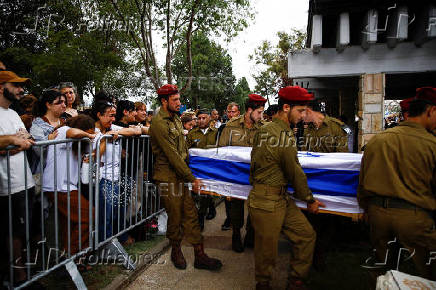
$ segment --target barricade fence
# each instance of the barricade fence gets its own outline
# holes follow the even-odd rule
[[[161,213],[160,197],[157,190],[151,180],[153,159],[149,136],[126,137],[120,136],[104,135],[94,140],[86,139],[72,139],[54,140],[38,142],[26,152],[17,152],[11,147],[0,149],[0,158],[6,159],[7,185],[7,192],[0,192],[0,210],[7,221],[7,227],[3,227],[2,242],[3,256],[8,256],[7,266],[2,261],[3,277],[3,284],[10,289],[21,289],[64,265],[78,288],[86,287],[75,265],[89,254],[109,248],[114,248],[113,254],[121,254],[127,257],[125,265],[129,269],[133,269],[136,265],[129,260],[126,253],[117,240],[126,241],[127,232]],[[16,180],[20,180],[22,187],[16,185]]]

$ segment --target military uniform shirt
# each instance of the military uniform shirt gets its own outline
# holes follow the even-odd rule
[[[325,153],[338,152],[348,152],[348,134],[350,129],[342,122],[338,119],[327,116],[326,115],[324,119],[318,130],[313,124],[309,124],[308,128],[304,132],[304,141],[302,145],[302,151],[321,152]]]
[[[307,178],[298,160],[295,144],[295,139],[293,133],[288,124],[277,118],[273,118],[273,121],[261,127],[255,136],[251,156],[250,179],[250,184],[262,184],[279,187],[283,187],[289,184],[294,188],[294,196],[303,201],[312,201],[313,197],[307,183]]]
[[[157,115],[153,119],[153,121],[150,127],[150,132],[152,148],[155,160],[154,165],[154,173],[153,178],[159,181],[166,182],[170,180],[181,179],[186,182],[193,182],[195,179],[188,165],[188,148],[183,133],[183,127],[179,116],[175,115],[172,117],[165,111],[161,109]]]
[[[233,118],[227,122],[225,127],[219,137],[219,141],[218,145],[221,147],[226,146],[243,146],[247,147],[252,146],[254,136],[257,130],[263,125],[263,121],[258,122],[253,124],[252,128],[246,128],[245,124],[244,119],[245,114],[238,117]]]
[[[217,129],[208,127],[206,134],[203,133],[199,127],[192,129],[188,134],[187,139],[187,143],[189,148],[200,148],[204,149],[216,147],[216,138],[218,130]]]
[[[362,160],[359,179],[358,198],[360,206],[366,209],[368,197],[379,196],[398,198],[405,200],[422,208],[432,210],[436,210],[436,138],[423,127],[416,123],[406,121],[399,124],[397,127],[389,129],[373,137],[366,146]]]

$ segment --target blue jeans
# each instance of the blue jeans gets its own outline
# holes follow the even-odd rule
[[[125,227],[128,227],[127,220],[125,224],[124,214],[125,208],[124,203],[119,200],[120,192],[120,187],[118,182],[113,182],[109,180],[102,178],[99,183],[99,224],[98,228],[99,232],[99,242],[101,242],[116,234],[120,231],[124,230]],[[119,242],[123,242],[127,240],[127,234],[123,234],[118,237]],[[119,209],[119,216],[118,213],[118,207]],[[121,206],[118,206],[120,202]]]

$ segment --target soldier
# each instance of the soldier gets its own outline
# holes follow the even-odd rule
[[[218,129],[221,125],[222,124],[220,120],[219,119],[219,114],[217,110],[216,109],[212,109],[210,117],[211,115],[210,127],[213,128]]]
[[[216,146],[217,129],[209,127],[210,121],[210,116],[207,110],[203,109],[198,111],[197,115],[198,121],[198,127],[197,127],[190,131],[187,137],[188,148],[200,148],[204,149],[213,147],[217,147]],[[204,228],[204,222],[205,216],[208,221],[216,217],[216,213],[215,206],[211,195],[199,195],[199,202],[200,204],[198,212],[200,226],[202,231]],[[206,215],[207,210],[209,209],[207,216]]]
[[[389,129],[373,137],[367,144],[362,158],[357,199],[367,215],[370,226],[370,238],[375,249],[378,262],[384,262],[387,254],[387,247],[390,242],[396,239],[409,253],[414,260],[417,269],[421,276],[436,281],[436,263],[435,259],[436,245],[436,237],[435,222],[431,215],[436,209],[435,185],[436,181],[436,140],[430,132],[436,128],[436,90],[432,88],[418,89],[415,100],[410,102],[409,115],[407,121],[401,122],[397,127]]]
[[[152,148],[155,159],[154,166],[154,174],[153,178],[156,184],[168,215],[167,230],[167,237],[170,241],[172,246],[171,259],[176,268],[181,269],[186,269],[186,261],[181,250],[181,241],[184,235],[188,242],[192,244],[194,248],[195,258],[194,267],[199,269],[216,270],[220,269],[222,264],[219,260],[208,257],[204,252],[203,241],[198,220],[198,216],[196,208],[186,183],[192,183],[193,190],[198,192],[201,186],[201,181],[194,177],[188,166],[188,150],[183,133],[183,128],[178,114],[180,107],[180,95],[177,86],[173,85],[165,85],[157,90],[158,98],[161,104],[161,108],[158,114],[154,117],[150,128],[150,132]]]
[[[308,127],[304,132],[304,143],[301,150],[316,152],[323,152],[327,153],[334,152],[348,152],[348,134],[351,134],[351,130],[344,123],[337,119],[333,118],[321,113],[320,102],[313,102],[308,106],[304,120],[306,123],[310,123]]]
[[[219,137],[219,146],[252,146],[254,135],[263,123],[261,121],[266,99],[256,94],[250,94],[245,106],[246,111],[244,115],[234,118],[229,121]],[[238,253],[243,252],[244,248],[242,244],[240,230],[244,223],[244,200],[232,198],[230,208],[231,221],[233,230],[232,239],[232,249]],[[248,247],[253,247],[254,234],[251,225],[250,221],[247,217],[246,233],[244,245]]]
[[[225,112],[226,121],[228,122],[230,120],[235,117],[238,117],[240,114],[240,108],[238,104],[234,102],[232,102],[227,105],[227,109]],[[225,198],[225,206],[226,218],[221,228],[223,231],[230,230],[231,228],[231,217],[230,219],[231,213],[230,215],[231,207],[231,199],[229,198]],[[218,135],[219,137],[226,126],[226,123],[223,123],[218,129]]]
[[[314,97],[304,89],[297,86],[289,86],[279,90],[279,110],[273,121],[265,125],[256,133],[251,156],[250,182],[253,186],[248,198],[248,208],[255,231],[255,278],[257,282],[256,289],[271,289],[269,284],[271,280],[277,254],[278,240],[281,231],[289,238],[293,245],[293,258],[290,262],[289,287],[299,287],[304,289],[303,279],[307,276],[311,265],[316,236],[310,224],[287,192],[288,183],[295,191],[294,197],[306,202],[308,211],[316,214],[320,207],[324,207],[323,203],[315,200],[308,186],[306,177],[299,163],[295,146],[295,139],[289,124],[297,124],[302,118],[306,109],[306,104]]]

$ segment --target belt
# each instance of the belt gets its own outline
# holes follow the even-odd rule
[[[432,211],[423,208],[409,202],[405,200],[397,198],[387,197],[377,196],[373,196],[375,197],[370,198],[369,203],[373,205],[376,205],[380,207],[387,208],[405,209],[414,210],[424,211],[426,212],[432,216]]]
[[[254,184],[253,187],[254,190],[259,191],[264,191],[268,192],[272,194],[284,194],[287,192],[287,188],[284,186],[274,186],[263,184]]]

